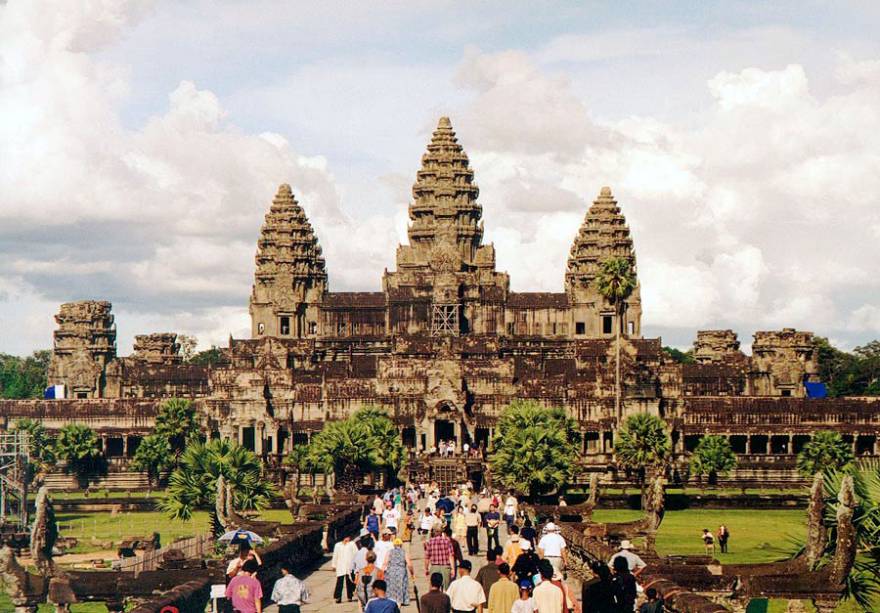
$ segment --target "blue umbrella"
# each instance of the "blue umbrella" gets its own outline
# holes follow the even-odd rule
[[[218,538],[218,542],[226,542],[232,544],[247,542],[250,544],[263,544],[263,539],[258,535],[251,531],[240,529],[229,531]]]

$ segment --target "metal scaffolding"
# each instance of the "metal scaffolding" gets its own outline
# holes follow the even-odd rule
[[[0,433],[0,528],[13,527],[23,531],[28,527],[27,483],[28,481],[29,433],[22,431],[17,431],[9,433]]]

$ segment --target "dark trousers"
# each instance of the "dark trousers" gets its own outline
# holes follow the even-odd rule
[[[722,553],[726,553],[728,552],[727,539],[719,539],[720,549]]]
[[[474,555],[478,554],[479,550],[478,535],[478,526],[468,526],[466,533],[466,541],[469,555]]]
[[[343,576],[337,576],[334,592],[334,599],[338,601],[341,600],[342,595],[343,583],[345,583],[347,597],[350,601],[353,597],[355,586],[350,574]]]
[[[278,609],[280,613],[300,613],[300,606],[295,604],[291,604],[289,605],[279,605]]]
[[[493,541],[494,543],[494,547],[500,547],[498,532],[498,527],[494,528],[487,528],[487,551],[490,551],[493,547]]]

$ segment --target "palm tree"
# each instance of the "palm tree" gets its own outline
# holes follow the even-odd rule
[[[693,473],[699,476],[708,475],[708,481],[711,486],[717,484],[717,476],[726,474],[736,466],[737,460],[735,455],[727,438],[717,435],[706,435],[701,438],[691,457],[690,468]]]
[[[171,398],[161,403],[155,422],[155,434],[164,437],[168,442],[176,460],[190,441],[199,437],[200,431],[195,406],[191,400],[176,398]]]
[[[333,476],[334,480],[344,490],[352,494],[356,491],[365,473],[383,469],[389,476],[402,469],[405,464],[405,452],[397,429],[386,413],[373,407],[367,407],[356,412],[347,419],[326,424],[323,430],[312,438],[308,453],[312,466]]]
[[[98,462],[102,455],[96,434],[90,427],[80,424],[70,424],[63,427],[59,432],[54,443],[54,454],[57,459],[66,463],[66,470],[75,474],[82,485],[88,474],[98,467]]]
[[[799,472],[806,477],[822,472],[833,470],[840,470],[852,464],[854,457],[851,446],[845,441],[839,433],[831,431],[819,431],[814,433],[810,441],[806,443],[797,457],[797,467]]]
[[[880,595],[880,460],[872,458],[852,462],[841,468],[825,470],[824,483],[829,502],[826,508],[825,523],[830,527],[831,532],[824,560],[828,560],[833,556],[836,543],[836,533],[838,504],[837,500],[844,477],[851,476],[858,505],[853,516],[857,550],[859,554],[855,561],[853,569],[846,581],[846,598],[855,600],[866,610],[873,610],[872,605]]]
[[[222,475],[234,493],[234,506],[239,509],[263,509],[276,493],[275,488],[262,474],[262,464],[254,453],[234,441],[215,439],[206,443],[196,441],[189,444],[180,459],[179,467],[171,473],[167,495],[161,506],[172,518],[189,520],[196,509],[214,510],[217,488],[217,478]]]
[[[143,439],[138,446],[131,463],[131,470],[146,472],[148,481],[150,485],[158,481],[162,471],[168,469],[173,464],[172,448],[167,438],[158,434],[151,434]]]
[[[671,450],[671,440],[664,421],[657,416],[645,413],[631,415],[617,433],[617,439],[614,445],[614,453],[619,464],[627,468],[634,469],[642,473],[657,472],[665,466],[669,458]],[[644,498],[644,485],[645,479],[641,478],[642,497]]]
[[[295,445],[283,462],[293,469],[292,487],[291,494],[294,500],[298,499],[300,487],[300,477],[303,472],[308,472],[313,470],[311,459],[309,455],[309,447],[306,445]]]
[[[637,283],[636,275],[631,262],[628,258],[620,257],[614,257],[604,260],[601,264],[595,279],[597,292],[614,306],[616,319],[615,342],[615,351],[616,355],[615,366],[615,414],[618,420],[622,417],[621,409],[620,358],[620,337],[623,331],[623,320],[626,304],[626,300],[633,292]]]
[[[577,435],[574,421],[568,417],[563,409],[546,407],[534,402],[515,401],[502,412],[492,443],[489,461],[493,479],[504,486],[534,499],[537,495],[551,495],[569,481],[577,456]]]

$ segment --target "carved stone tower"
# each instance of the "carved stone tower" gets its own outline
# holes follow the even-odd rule
[[[327,276],[324,259],[316,236],[303,210],[295,199],[289,185],[282,183],[265,218],[257,248],[255,278],[249,307],[252,323],[252,338],[261,338],[266,336],[304,338],[317,336],[319,323],[319,306],[326,290]]]
[[[54,348],[48,372],[48,385],[66,385],[65,395],[69,398],[102,398],[107,365],[116,358],[116,328],[111,310],[111,303],[106,301],[80,301],[62,304],[58,313],[55,317],[58,327],[54,334]]]
[[[456,335],[466,333],[494,333],[503,328],[503,301],[509,286],[507,274],[495,272],[495,253],[493,245],[483,245],[482,207],[477,201],[479,192],[466,154],[458,141],[448,118],[442,116],[423,157],[413,189],[413,200],[409,208],[408,245],[399,246],[397,252],[397,271],[385,274],[383,285],[389,301],[389,331],[393,333],[418,334],[426,333],[435,336]]]
[[[597,273],[603,261],[609,258],[627,258],[635,271],[636,260],[632,237],[623,215],[609,187],[603,187],[587,213],[571,248],[565,276],[565,287],[571,307],[575,336],[600,337],[609,337],[614,334],[616,317],[614,307],[599,294],[594,282]],[[623,331],[626,336],[637,339],[641,336],[640,324],[641,314],[640,287],[637,280],[635,289],[625,302]]]
[[[816,381],[818,376],[818,348],[812,332],[799,331],[789,327],[779,331],[755,331],[752,347],[751,367],[749,374],[749,394],[761,396],[781,396],[802,397],[806,395],[804,383]]]

